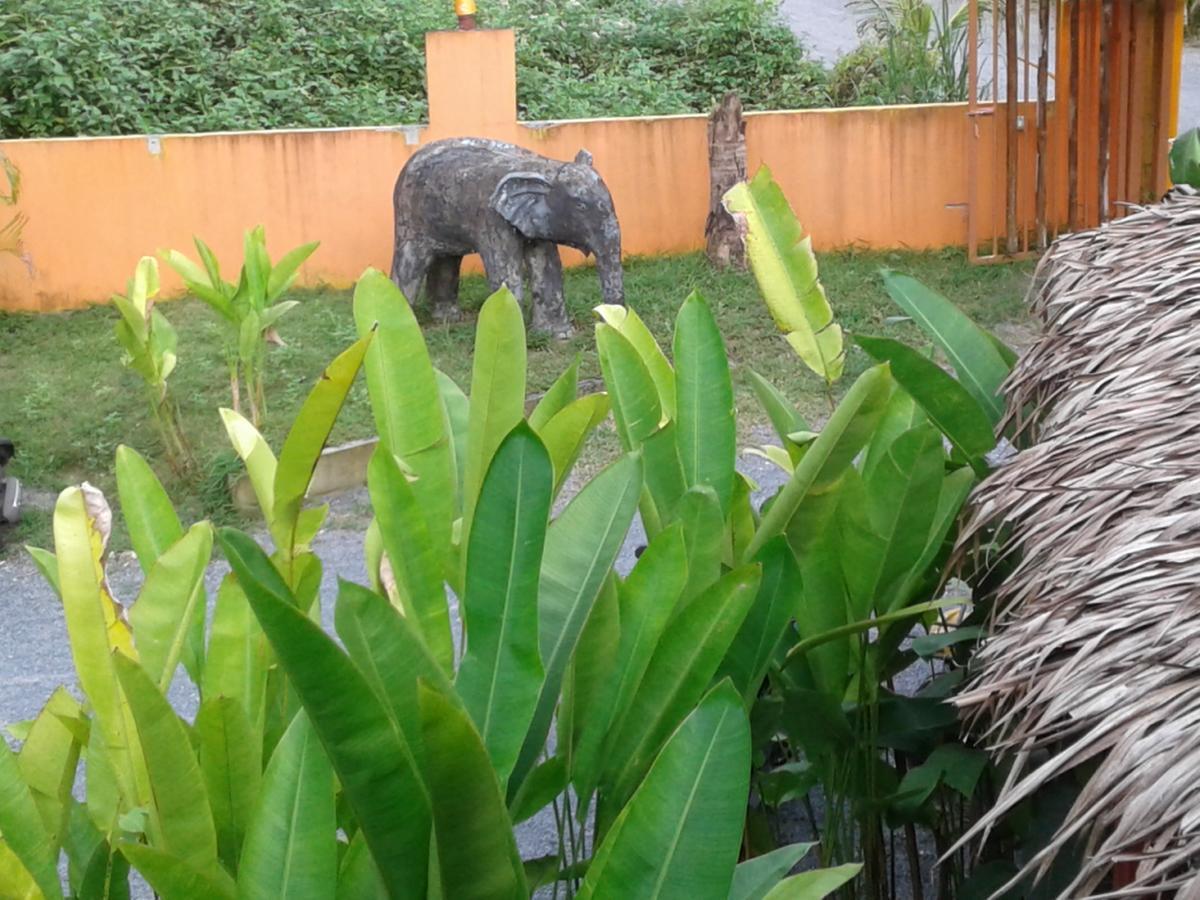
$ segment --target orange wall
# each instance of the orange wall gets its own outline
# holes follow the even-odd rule
[[[0,310],[58,310],[103,301],[122,288],[138,257],[168,247],[190,250],[192,235],[201,235],[230,266],[236,266],[243,230],[262,222],[275,255],[309,239],[323,242],[302,273],[302,283],[347,286],[369,265],[388,270],[391,252],[391,188],[402,165],[419,146],[439,138],[468,134],[512,141],[553,157],[569,158],[586,146],[613,192],[627,256],[677,253],[702,249],[708,194],[706,117],[692,116],[575,121],[545,126],[516,122],[514,45],[511,31],[431,33],[427,45],[431,122],[424,126],[162,136],[154,149],[146,137],[0,141],[0,150],[22,171],[23,191],[17,210],[25,214],[24,261],[0,253]],[[769,163],[818,247],[930,248],[965,243],[967,125],[964,104],[748,114],[746,131],[750,166]],[[178,289],[172,274],[164,272],[166,293]],[[13,208],[0,207],[0,227]]]

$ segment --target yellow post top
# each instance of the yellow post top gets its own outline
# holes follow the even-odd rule
[[[455,12],[456,16],[476,15],[477,11],[475,0],[455,0]]]

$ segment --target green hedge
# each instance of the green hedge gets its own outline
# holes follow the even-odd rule
[[[423,33],[454,25],[451,0],[5,0],[0,6],[0,138],[359,125],[420,121],[425,115]],[[801,45],[779,18],[774,0],[480,0],[484,25],[518,27],[519,100],[523,117],[535,119],[705,111],[723,91],[737,88],[750,108],[780,108],[822,105],[826,100],[823,69],[806,58]]]

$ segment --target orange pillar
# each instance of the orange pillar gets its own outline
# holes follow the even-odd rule
[[[516,89],[515,35],[512,30],[434,31],[426,35],[427,83],[431,137],[475,136],[511,140],[515,137],[517,104]]]

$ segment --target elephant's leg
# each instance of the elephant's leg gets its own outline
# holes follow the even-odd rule
[[[549,332],[557,338],[568,338],[574,333],[565,309],[562,267],[557,245],[551,242],[539,242],[529,245],[526,256],[529,266],[531,290],[531,329],[537,331]]]
[[[426,281],[426,293],[430,301],[432,318],[438,322],[453,322],[461,318],[458,300],[460,272],[462,256],[441,256],[435,258],[428,270]]]
[[[495,292],[505,285],[518,301],[522,301],[524,296],[523,276],[525,247],[523,238],[514,231],[498,235],[486,245],[479,248],[491,291]]]
[[[434,259],[434,253],[427,245],[419,241],[401,241],[396,244],[392,264],[391,279],[399,288],[410,305],[415,305],[422,281]]]

